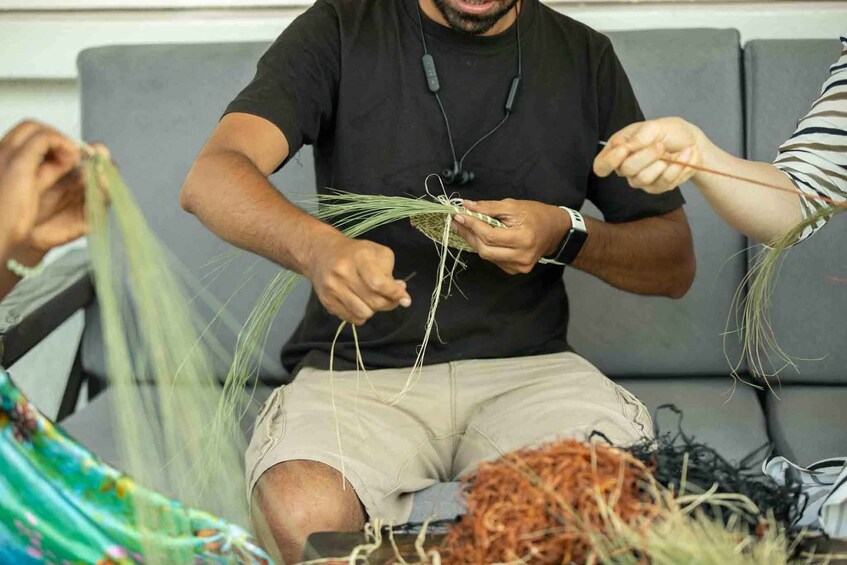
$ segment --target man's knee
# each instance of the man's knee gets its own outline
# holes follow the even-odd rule
[[[341,474],[333,468],[318,462],[297,460],[278,464],[262,474],[253,491],[253,520],[257,534],[266,546],[273,540],[283,554],[288,556],[298,554],[309,534],[320,531],[355,531],[361,529],[365,522],[365,512],[355,492],[349,483],[343,484]]]

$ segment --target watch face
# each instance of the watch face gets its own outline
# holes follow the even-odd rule
[[[587,232],[579,230],[574,230],[571,235],[568,241],[567,247],[571,247],[571,245],[576,246],[578,251],[581,248],[587,239],[588,235]]]
[[[569,264],[575,260],[588,237],[587,232],[576,229],[571,229],[566,242],[559,256],[559,261]]]

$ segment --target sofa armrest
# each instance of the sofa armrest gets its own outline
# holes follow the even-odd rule
[[[87,250],[75,250],[69,252],[47,266],[42,274],[23,281],[0,303],[0,366],[9,367],[30,350],[78,310],[88,305],[94,297],[93,285],[90,276]]]

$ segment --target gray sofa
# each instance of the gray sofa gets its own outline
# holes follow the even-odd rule
[[[565,273],[573,313],[570,331],[573,347],[641,398],[651,410],[670,402],[684,410],[684,430],[737,460],[770,441],[776,451],[803,464],[847,451],[847,347],[847,286],[831,277],[847,276],[842,246],[847,240],[847,222],[838,221],[792,253],[779,282],[774,312],[775,328],[787,351],[808,358],[829,354],[823,361],[803,362],[800,374],[784,374],[778,398],[741,384],[729,395],[732,384],[722,338],[733,295],[743,278],[752,252],[744,252],[751,243],[725,226],[691,186],[684,187],[698,261],[698,277],[688,296],[678,301],[627,295],[577,271]],[[179,260],[197,275],[205,273],[204,263],[230,249],[178,207],[178,191],[195,156],[228,101],[249,79],[266,44],[210,44],[97,48],[83,52],[79,59],[84,139],[107,143],[152,225]],[[809,107],[838,52],[838,41],[751,41],[742,48],[737,31],[704,29],[625,32],[610,34],[647,116],[681,115],[700,125],[718,144],[736,154],[768,161]],[[83,269],[68,274],[67,264],[59,294],[45,295],[31,308],[21,299],[13,315],[1,316],[0,349],[18,355],[76,307],[86,307],[86,329],[61,415],[70,414],[85,381],[93,401],[62,421],[68,431],[108,461],[120,465],[110,424],[111,394],[102,385],[107,381],[96,303]],[[229,303],[234,320],[243,320],[275,266],[263,261],[254,266],[251,280],[243,276],[255,260],[245,256],[208,284],[208,291],[224,302],[234,287],[247,280],[245,288]],[[257,402],[287,378],[278,362],[278,349],[299,321],[308,289],[303,286],[274,325]],[[315,189],[311,155],[307,147],[271,180],[287,194],[301,197]],[[413,521],[430,515],[449,516],[457,512],[454,484],[436,486],[417,496]],[[220,339],[231,343],[234,335],[224,327],[215,327]],[[728,352],[731,359],[738,358],[737,341],[730,337]],[[674,430],[675,419],[662,417],[661,425]],[[255,409],[243,422],[247,434]],[[38,292],[34,284],[17,293]]]

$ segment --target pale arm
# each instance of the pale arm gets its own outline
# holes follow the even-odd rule
[[[631,186],[652,193],[659,193],[671,190],[689,179],[696,185],[719,215],[733,228],[758,241],[768,242],[790,230],[803,219],[799,193],[787,175],[772,164],[745,160],[731,155],[716,145],[697,127],[679,118],[663,118],[630,125],[614,135],[595,160],[594,169],[597,176],[607,176],[614,172],[626,178]],[[785,190],[778,190],[666,162],[663,158],[731,174],[778,186]]]
[[[803,220],[800,195],[789,177],[773,164],[746,160],[731,155],[720,148],[703,135],[700,143],[703,148],[703,162],[705,167],[757,180],[764,183],[782,187],[784,191],[777,190],[742,181],[738,181],[703,172],[697,172],[692,180],[723,220],[738,231],[759,242],[767,243],[787,232]]]

